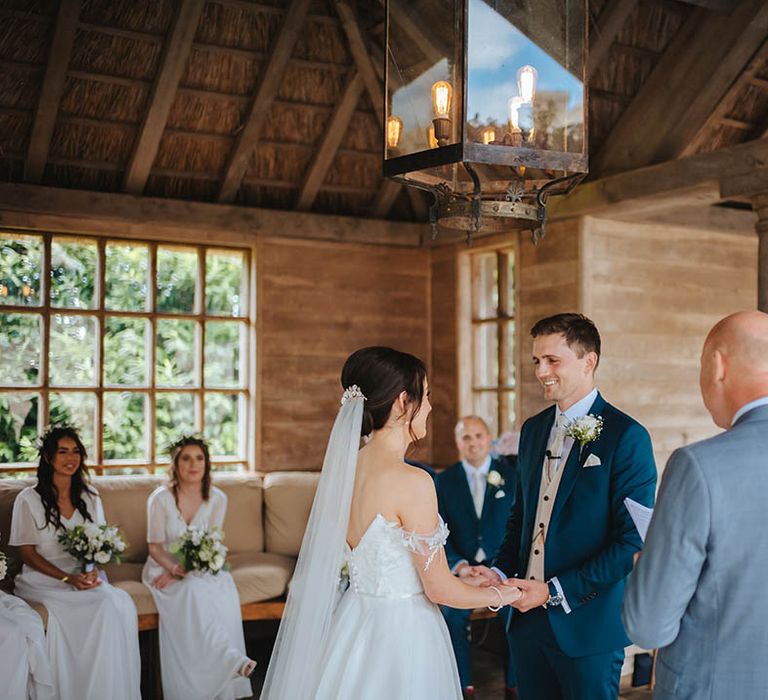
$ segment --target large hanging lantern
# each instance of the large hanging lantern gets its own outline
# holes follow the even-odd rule
[[[432,223],[469,232],[492,232],[518,228],[534,230],[534,240],[542,234],[548,196],[568,192],[588,171],[587,142],[586,59],[587,0],[387,0],[387,26],[385,175],[434,194],[430,216]]]

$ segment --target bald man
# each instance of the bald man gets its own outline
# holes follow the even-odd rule
[[[703,400],[715,423],[726,431],[714,437],[676,450],[669,459],[645,546],[629,581],[623,605],[623,621],[629,637],[643,648],[659,648],[654,700],[718,700],[722,698],[768,698],[768,664],[764,663],[768,644],[768,364],[768,314],[754,311],[736,313],[720,321],[710,332],[704,344],[701,359],[700,386]]]

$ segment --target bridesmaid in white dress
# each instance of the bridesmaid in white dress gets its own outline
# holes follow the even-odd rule
[[[47,646],[57,698],[61,700],[140,700],[140,664],[136,609],[129,595],[103,581],[97,569],[81,574],[79,562],[64,550],[57,537],[63,530],[88,522],[105,524],[103,508],[97,492],[89,483],[85,464],[86,452],[76,431],[68,427],[57,427],[49,431],[43,439],[37,473],[38,483],[21,491],[15,500],[9,543],[18,547],[24,564],[21,574],[15,578],[15,591],[22,599],[42,603],[48,610]]]
[[[7,700],[53,700],[54,694],[51,670],[45,645],[45,634],[41,618],[31,607],[18,597],[0,591],[0,676],[3,686],[3,697]]]
[[[153,491],[148,500],[148,539],[150,555],[145,565],[142,580],[152,591],[159,613],[159,634],[163,693],[165,700],[227,700],[252,696],[249,677],[257,664],[246,656],[239,598],[233,579],[226,570],[213,574],[186,571],[167,548],[192,525],[203,528],[222,527],[228,502],[224,493],[211,485],[211,464],[206,442],[192,437],[184,437],[173,446],[170,483]]]

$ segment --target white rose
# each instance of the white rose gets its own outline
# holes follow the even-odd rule
[[[103,551],[98,551],[94,557],[96,562],[101,564],[105,564],[109,562],[111,558],[110,553]]]
[[[214,559],[211,565],[213,570],[216,571],[220,570],[224,564],[224,558],[219,555],[217,555]]]
[[[492,486],[497,488],[502,486],[506,483],[502,476],[498,471],[492,470],[488,472],[487,479],[487,483]]]

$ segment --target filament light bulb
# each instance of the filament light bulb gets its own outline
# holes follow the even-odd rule
[[[438,81],[432,85],[432,91],[433,105],[435,116],[439,118],[450,118],[452,96],[452,85],[446,81]]]
[[[482,132],[482,142],[487,145],[495,141],[496,141],[496,130],[492,127],[486,127]]]
[[[535,95],[538,75],[536,69],[530,65],[525,65],[518,70],[517,77],[519,96],[523,104],[529,104],[533,102]]]
[[[390,149],[394,149],[397,148],[403,129],[403,122],[397,115],[390,115],[387,120],[387,144]]]

